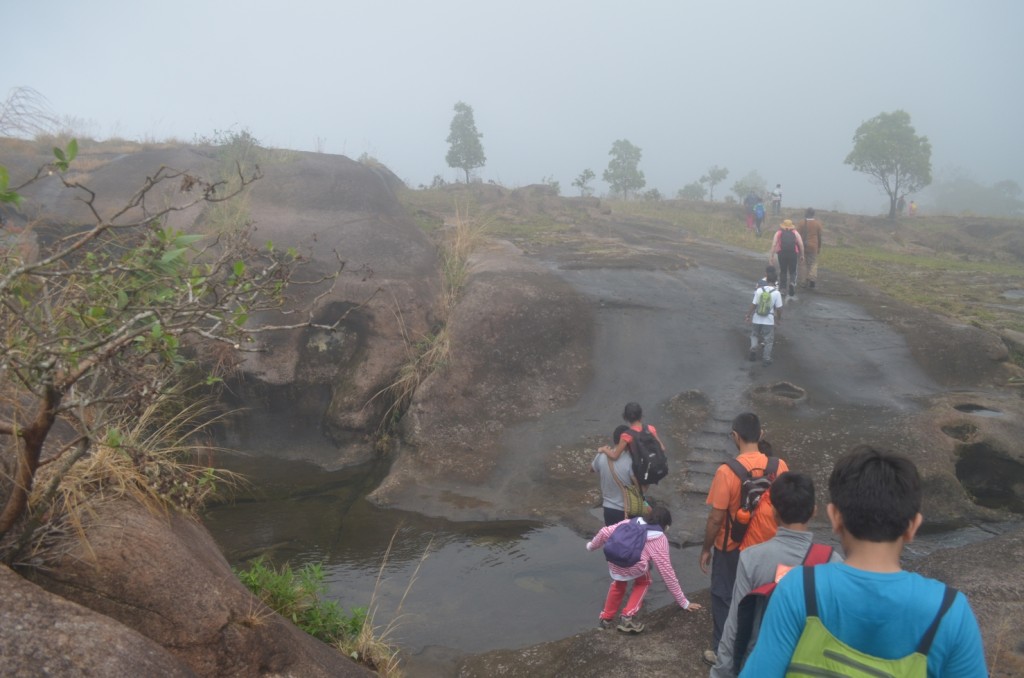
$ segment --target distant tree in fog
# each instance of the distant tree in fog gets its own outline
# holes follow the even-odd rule
[[[450,129],[447,142],[451,145],[445,159],[450,167],[462,169],[465,173],[466,183],[470,182],[470,171],[474,169],[485,165],[486,159],[482,145],[480,141],[483,135],[477,131],[472,107],[460,101],[454,105],[455,114],[451,122]]]
[[[677,192],[677,197],[681,199],[690,200],[704,200],[708,190],[699,181],[688,184]]]
[[[1004,180],[989,186],[981,184],[964,171],[954,171],[935,178],[923,196],[927,202],[929,212],[943,214],[963,214],[997,216],[1019,216],[1024,213],[1024,202],[1020,199],[1022,191],[1019,185],[1011,180]]]
[[[856,171],[864,173],[889,196],[890,203],[889,218],[895,218],[899,197],[916,192],[931,183],[931,145],[926,136],[917,136],[908,113],[898,110],[891,113],[882,113],[860,125],[853,136],[854,147],[844,161]]]
[[[594,172],[588,168],[583,171],[572,183],[572,185],[580,190],[581,197],[589,194],[591,190],[588,183],[596,177]]]
[[[714,202],[714,187],[718,184],[725,180],[730,170],[715,165],[710,168],[706,174],[699,178],[700,184],[709,184],[709,201]]]
[[[766,183],[756,170],[750,172],[744,177],[738,180],[732,185],[731,190],[741,203],[750,192],[760,197],[766,196],[768,192]]]
[[[629,190],[637,191],[646,185],[644,173],[637,168],[642,156],[642,150],[627,140],[621,139],[615,141],[609,153],[612,157],[603,173],[603,180],[609,184],[613,193],[621,194],[624,199],[628,199]]]

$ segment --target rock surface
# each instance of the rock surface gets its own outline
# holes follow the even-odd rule
[[[109,678],[133,678],[144,675],[183,678],[196,675],[185,663],[158,644],[115,620],[46,591],[13,572],[5,566],[0,566],[0,590],[4,599],[0,611],[0,656],[3,662],[0,673],[11,678],[33,678],[39,676],[103,676]]]
[[[255,224],[254,244],[273,243],[279,249],[293,247],[306,261],[301,280],[312,281],[331,273],[344,261],[344,272],[333,287],[323,284],[292,287],[289,291],[291,308],[302,308],[316,301],[315,321],[329,325],[343,317],[336,331],[296,330],[264,335],[267,352],[246,354],[224,404],[231,411],[223,431],[229,446],[243,451],[280,456],[300,456],[332,469],[373,459],[373,438],[390,403],[377,394],[395,380],[413,345],[434,330],[442,280],[436,247],[397,201],[395,193],[402,183],[384,167],[359,163],[343,156],[262,149],[254,156],[265,175],[232,204]],[[97,193],[95,207],[105,219],[124,203],[163,166],[215,181],[223,170],[216,148],[191,146],[113,154],[93,153],[80,156],[78,166],[92,166],[88,173],[72,168],[68,180],[83,182]],[[41,219],[40,238],[65,232],[65,224],[92,223],[92,216],[75,191],[64,189],[55,176],[45,177],[25,191],[27,214],[11,219],[12,228],[22,228],[26,219]],[[211,210],[197,206],[169,215],[167,225],[186,232],[211,232]],[[16,153],[4,161],[19,173],[29,175],[48,158],[30,153]],[[155,190],[149,204],[196,198],[178,193],[181,181],[171,181]],[[257,320],[290,325],[302,319],[269,313]],[[127,212],[117,223],[142,217],[138,209]],[[35,246],[31,236],[23,246]]]
[[[460,505],[462,518],[510,515],[507,503],[494,503],[495,485],[506,479],[499,469],[503,460],[497,440],[510,426],[539,416],[572,401],[589,375],[592,312],[567,283],[530,260],[509,243],[495,243],[472,255],[468,284],[450,322],[450,359],[420,386],[403,420],[403,446],[387,478],[370,497],[380,504],[427,513],[444,513],[452,503]],[[509,499],[505,491],[499,499]]]
[[[61,556],[44,569],[32,570],[29,574],[35,583],[57,596],[94,611],[112,627],[130,628],[167,650],[167,665],[183,665],[199,676],[279,676],[312,677],[373,675],[367,670],[302,631],[260,603],[240,583],[205,529],[198,522],[178,514],[154,513],[133,502],[122,500],[101,505],[85,524],[86,543],[71,538],[60,550]]]
[[[617,675],[634,675],[658,678],[707,675],[708,667],[700,662],[701,653],[707,644],[710,625],[709,612],[685,613],[673,606],[642,613],[646,628],[640,635],[630,635],[598,629],[548,643],[515,650],[500,650],[465,658],[453,674],[463,678],[485,678],[498,675],[512,678],[599,677]],[[1017,529],[985,544],[983,548],[971,546],[942,550],[911,564],[907,568],[941,580],[963,591],[967,596],[982,628],[988,665],[993,678],[1024,676],[1024,646],[1018,622],[1024,618],[1024,584],[1016,574],[1024,554],[1024,529]],[[708,595],[705,591],[693,597],[696,602],[708,604]]]

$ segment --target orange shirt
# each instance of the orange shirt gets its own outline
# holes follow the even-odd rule
[[[803,222],[799,227],[798,230],[802,238],[807,252],[815,254],[819,252],[823,229],[821,222],[815,218],[805,218]]]
[[[741,487],[741,479],[725,464],[721,464],[715,474],[705,503],[715,509],[726,510],[729,516],[734,516],[739,507]],[[742,544],[743,548],[766,541],[775,535],[774,519],[768,521],[753,519]],[[741,454],[736,458],[748,469],[765,468],[769,457],[759,452]],[[728,547],[723,546],[727,521],[723,525],[715,539],[715,547],[721,550],[733,550],[738,547],[731,539]],[[780,474],[789,470],[785,461],[780,458],[777,473]],[[759,507],[758,514],[759,519],[762,510],[772,508],[769,506]]]

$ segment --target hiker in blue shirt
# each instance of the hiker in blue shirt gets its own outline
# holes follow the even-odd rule
[[[987,672],[979,626],[965,596],[939,581],[901,570],[900,556],[904,545],[911,542],[921,524],[921,481],[914,463],[902,456],[861,444],[837,461],[829,479],[830,502],[826,508],[832,528],[841,541],[847,562],[796,568],[783,578],[771,597],[756,645],[740,677],[777,677],[798,666],[800,675],[825,675],[824,670],[847,676],[852,661],[892,673],[909,666],[931,677],[984,678]],[[927,642],[929,629],[937,624],[930,646]]]

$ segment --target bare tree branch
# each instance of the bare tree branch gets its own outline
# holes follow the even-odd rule
[[[53,112],[47,99],[32,87],[20,86],[11,90],[6,100],[0,104],[0,136],[21,137],[31,138],[36,136],[55,133],[59,127],[59,120]]]

